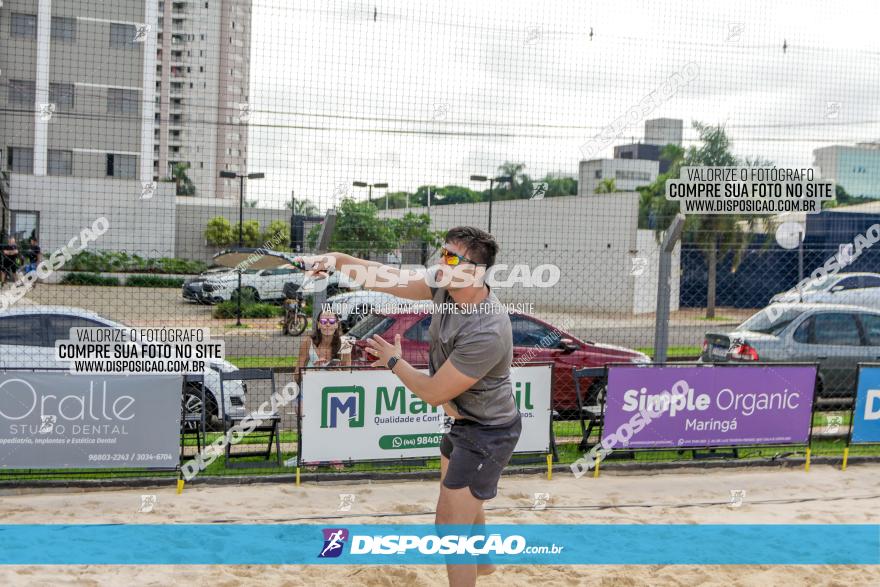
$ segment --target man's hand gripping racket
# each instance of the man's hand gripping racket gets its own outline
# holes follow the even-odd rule
[[[304,255],[295,257],[291,262],[291,267],[305,271],[307,277],[314,279],[323,279],[335,272],[336,259],[331,255]]]

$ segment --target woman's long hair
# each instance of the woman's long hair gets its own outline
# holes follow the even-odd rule
[[[331,343],[331,359],[338,359],[342,343],[341,338],[341,322],[339,317],[335,312],[329,311],[322,311],[315,322],[313,331],[311,337],[313,343],[316,349],[320,346],[323,338],[323,333],[321,332],[319,319],[326,314],[335,317],[337,321],[336,326]]]

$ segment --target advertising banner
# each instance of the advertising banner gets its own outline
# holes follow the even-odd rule
[[[303,377],[302,390],[303,409],[302,424],[302,462],[313,462],[339,460],[372,460],[438,457],[444,417],[443,407],[433,408],[406,388],[394,374],[386,370],[306,370]],[[522,416],[522,433],[515,452],[550,452],[550,406],[552,365],[511,367],[511,376],[515,398]]]
[[[85,375],[62,373],[3,371],[0,375],[0,469],[85,468],[174,468],[178,465],[182,380],[181,375]]]
[[[880,443],[880,366],[861,366],[859,370],[859,377],[853,415],[851,443]]]
[[[816,367],[812,365],[675,366],[646,366],[609,366],[607,401],[603,432],[603,445],[606,438],[614,438],[615,448],[645,448],[723,446],[758,444],[807,444],[810,435]]]

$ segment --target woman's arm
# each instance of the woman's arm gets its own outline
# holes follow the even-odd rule
[[[297,381],[301,381],[302,369],[305,367],[308,360],[310,341],[308,335],[301,340],[299,353],[297,359],[297,365],[294,376]]]
[[[352,347],[350,343],[344,338],[340,350],[340,364],[344,366],[351,366],[351,361]]]

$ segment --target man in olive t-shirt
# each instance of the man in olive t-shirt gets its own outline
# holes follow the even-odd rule
[[[499,247],[491,235],[475,227],[456,227],[447,232],[438,270],[433,280],[444,287],[433,287],[424,274],[336,253],[295,258],[293,266],[306,267],[310,274],[319,276],[336,269],[366,288],[410,299],[435,301],[430,329],[430,367],[428,375],[408,364],[401,356],[400,335],[392,343],[376,336],[366,341],[368,350],[376,360],[372,365],[387,367],[418,397],[432,406],[441,406],[455,422],[441,440],[441,486],[435,521],[437,525],[485,526],[483,502],[494,497],[502,469],[508,464],[521,432],[521,417],[514,400],[511,387],[512,334],[509,315],[484,280],[486,270],[494,264]],[[479,556],[474,565],[446,565],[451,585],[474,585],[477,576],[494,572],[494,566]],[[370,276],[378,274],[393,277],[378,282]]]
[[[431,374],[435,373],[445,361],[450,360],[457,369],[466,375],[479,378],[478,382],[450,402],[463,418],[485,425],[496,425],[510,422],[519,413],[512,392],[510,369],[513,353],[511,321],[505,308],[491,291],[486,299],[470,306],[456,304],[447,290],[431,287],[435,308],[429,331],[430,346],[429,367]]]

